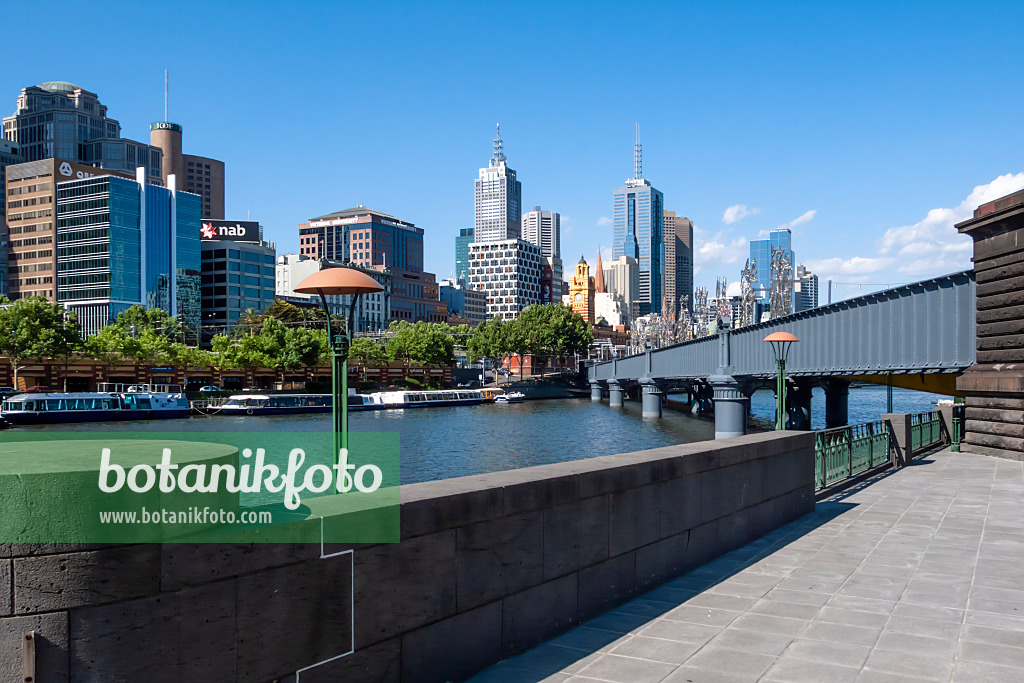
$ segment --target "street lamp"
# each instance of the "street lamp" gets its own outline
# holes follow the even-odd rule
[[[324,269],[304,279],[293,291],[302,294],[316,294],[320,296],[327,321],[328,341],[332,358],[332,414],[334,462],[339,463],[340,449],[348,449],[348,398],[347,363],[353,328],[352,322],[359,295],[383,291],[383,287],[369,275],[351,268],[335,267]],[[345,320],[345,330],[340,334],[335,334],[332,327],[330,311],[326,295],[353,295],[349,313]]]
[[[786,388],[785,381],[785,366],[791,345],[795,342],[799,341],[797,337],[787,332],[776,332],[766,337],[763,341],[771,343],[777,366],[777,377],[776,394],[777,398],[776,413],[776,430],[785,430],[785,423]]]

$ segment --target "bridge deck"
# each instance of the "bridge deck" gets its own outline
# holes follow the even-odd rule
[[[903,470],[878,477],[856,490],[818,503],[816,512],[628,603],[518,657],[503,662],[477,675],[474,682],[601,681],[688,683],[770,681],[890,681],[1024,681],[1024,508],[1024,465],[1019,462],[943,451]]]

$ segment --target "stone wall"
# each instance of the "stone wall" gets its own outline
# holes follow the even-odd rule
[[[498,660],[519,653],[677,575],[813,510],[814,434],[774,432],[402,487],[402,543],[339,548],[315,543],[283,545],[0,546],[0,680],[21,681],[21,641],[32,630],[37,644],[36,681],[289,681],[445,681],[462,679]]]
[[[974,239],[974,262],[977,285],[977,364],[968,369],[957,383],[957,388],[965,394],[966,418],[963,451],[1024,460],[1024,193],[1016,193],[977,208],[973,218],[958,225],[958,230]]]

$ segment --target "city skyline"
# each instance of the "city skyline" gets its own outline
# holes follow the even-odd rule
[[[607,84],[633,67],[609,50],[626,10],[608,4],[589,12],[552,55],[532,55],[531,48],[574,15],[569,7],[548,8],[551,27],[539,32],[510,27],[515,63],[489,63],[473,59],[474,45],[455,39],[493,21],[487,8],[447,15],[445,27],[416,6],[337,8],[314,3],[275,25],[276,8],[262,4],[246,17],[217,6],[203,9],[204,34],[221,36],[215,46],[189,54],[171,47],[189,30],[190,5],[158,24],[146,23],[157,46],[129,46],[117,62],[71,63],[55,52],[0,73],[1,115],[11,115],[20,89],[54,79],[68,80],[99,94],[126,138],[145,141],[150,122],[163,119],[163,68],[170,68],[169,118],[185,127],[189,147],[230,165],[225,218],[260,220],[269,239],[291,251],[295,224],[340,206],[368,205],[413,221],[425,229],[425,267],[445,278],[454,270],[453,238],[474,220],[465,182],[487,152],[495,121],[502,121],[505,148],[524,183],[523,206],[552,206],[562,214],[563,249],[594,261],[598,244],[611,245],[609,192],[628,174],[634,123],[639,122],[647,153],[645,175],[665,194],[665,205],[695,221],[695,285],[709,286],[718,275],[735,282],[751,242],[774,228],[789,226],[802,262],[825,282],[835,280],[835,299],[970,267],[968,243],[950,227],[979,203],[1024,187],[1017,149],[1023,132],[956,93],[935,107],[933,94],[969,78],[974,93],[1012,77],[1018,68],[1007,48],[1017,6],[999,10],[1002,22],[977,22],[965,7],[925,13],[912,6],[861,11],[862,6],[695,8],[660,7],[645,60],[656,66],[662,90],[684,93],[689,105],[682,116],[629,105],[612,99]],[[499,75],[557,93],[541,112],[496,107],[479,93],[479,81]],[[390,54],[357,55],[372,38],[356,34],[345,58],[328,57],[317,47],[319,39],[348,22],[388,28],[396,47]],[[248,106],[247,91],[270,101],[314,89],[318,104],[289,107],[284,127],[271,107]],[[96,28],[98,19],[69,4],[57,4],[53,30],[63,33]],[[656,39],[682,22],[693,32],[685,60]],[[293,54],[276,65],[259,50],[273,24],[281,54]],[[413,153],[423,168],[415,182],[394,175]],[[382,108],[369,100],[396,94],[418,106]],[[282,133],[289,143],[269,156],[266,132]],[[977,146],[974,133],[984,128],[1004,144]],[[958,43],[935,52],[932,42],[953,29]],[[11,22],[31,21],[29,8],[13,7]],[[142,24],[148,13],[136,10],[125,22]],[[729,34],[707,30],[729,18]],[[114,3],[112,12],[128,13],[127,5]],[[289,171],[283,176],[270,171],[279,164]],[[210,67],[212,49],[223,62]]]

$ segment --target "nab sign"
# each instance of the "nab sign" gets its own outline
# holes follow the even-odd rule
[[[204,220],[201,224],[201,239],[205,241],[228,240],[226,241],[259,242],[261,238],[259,222],[250,221]]]

